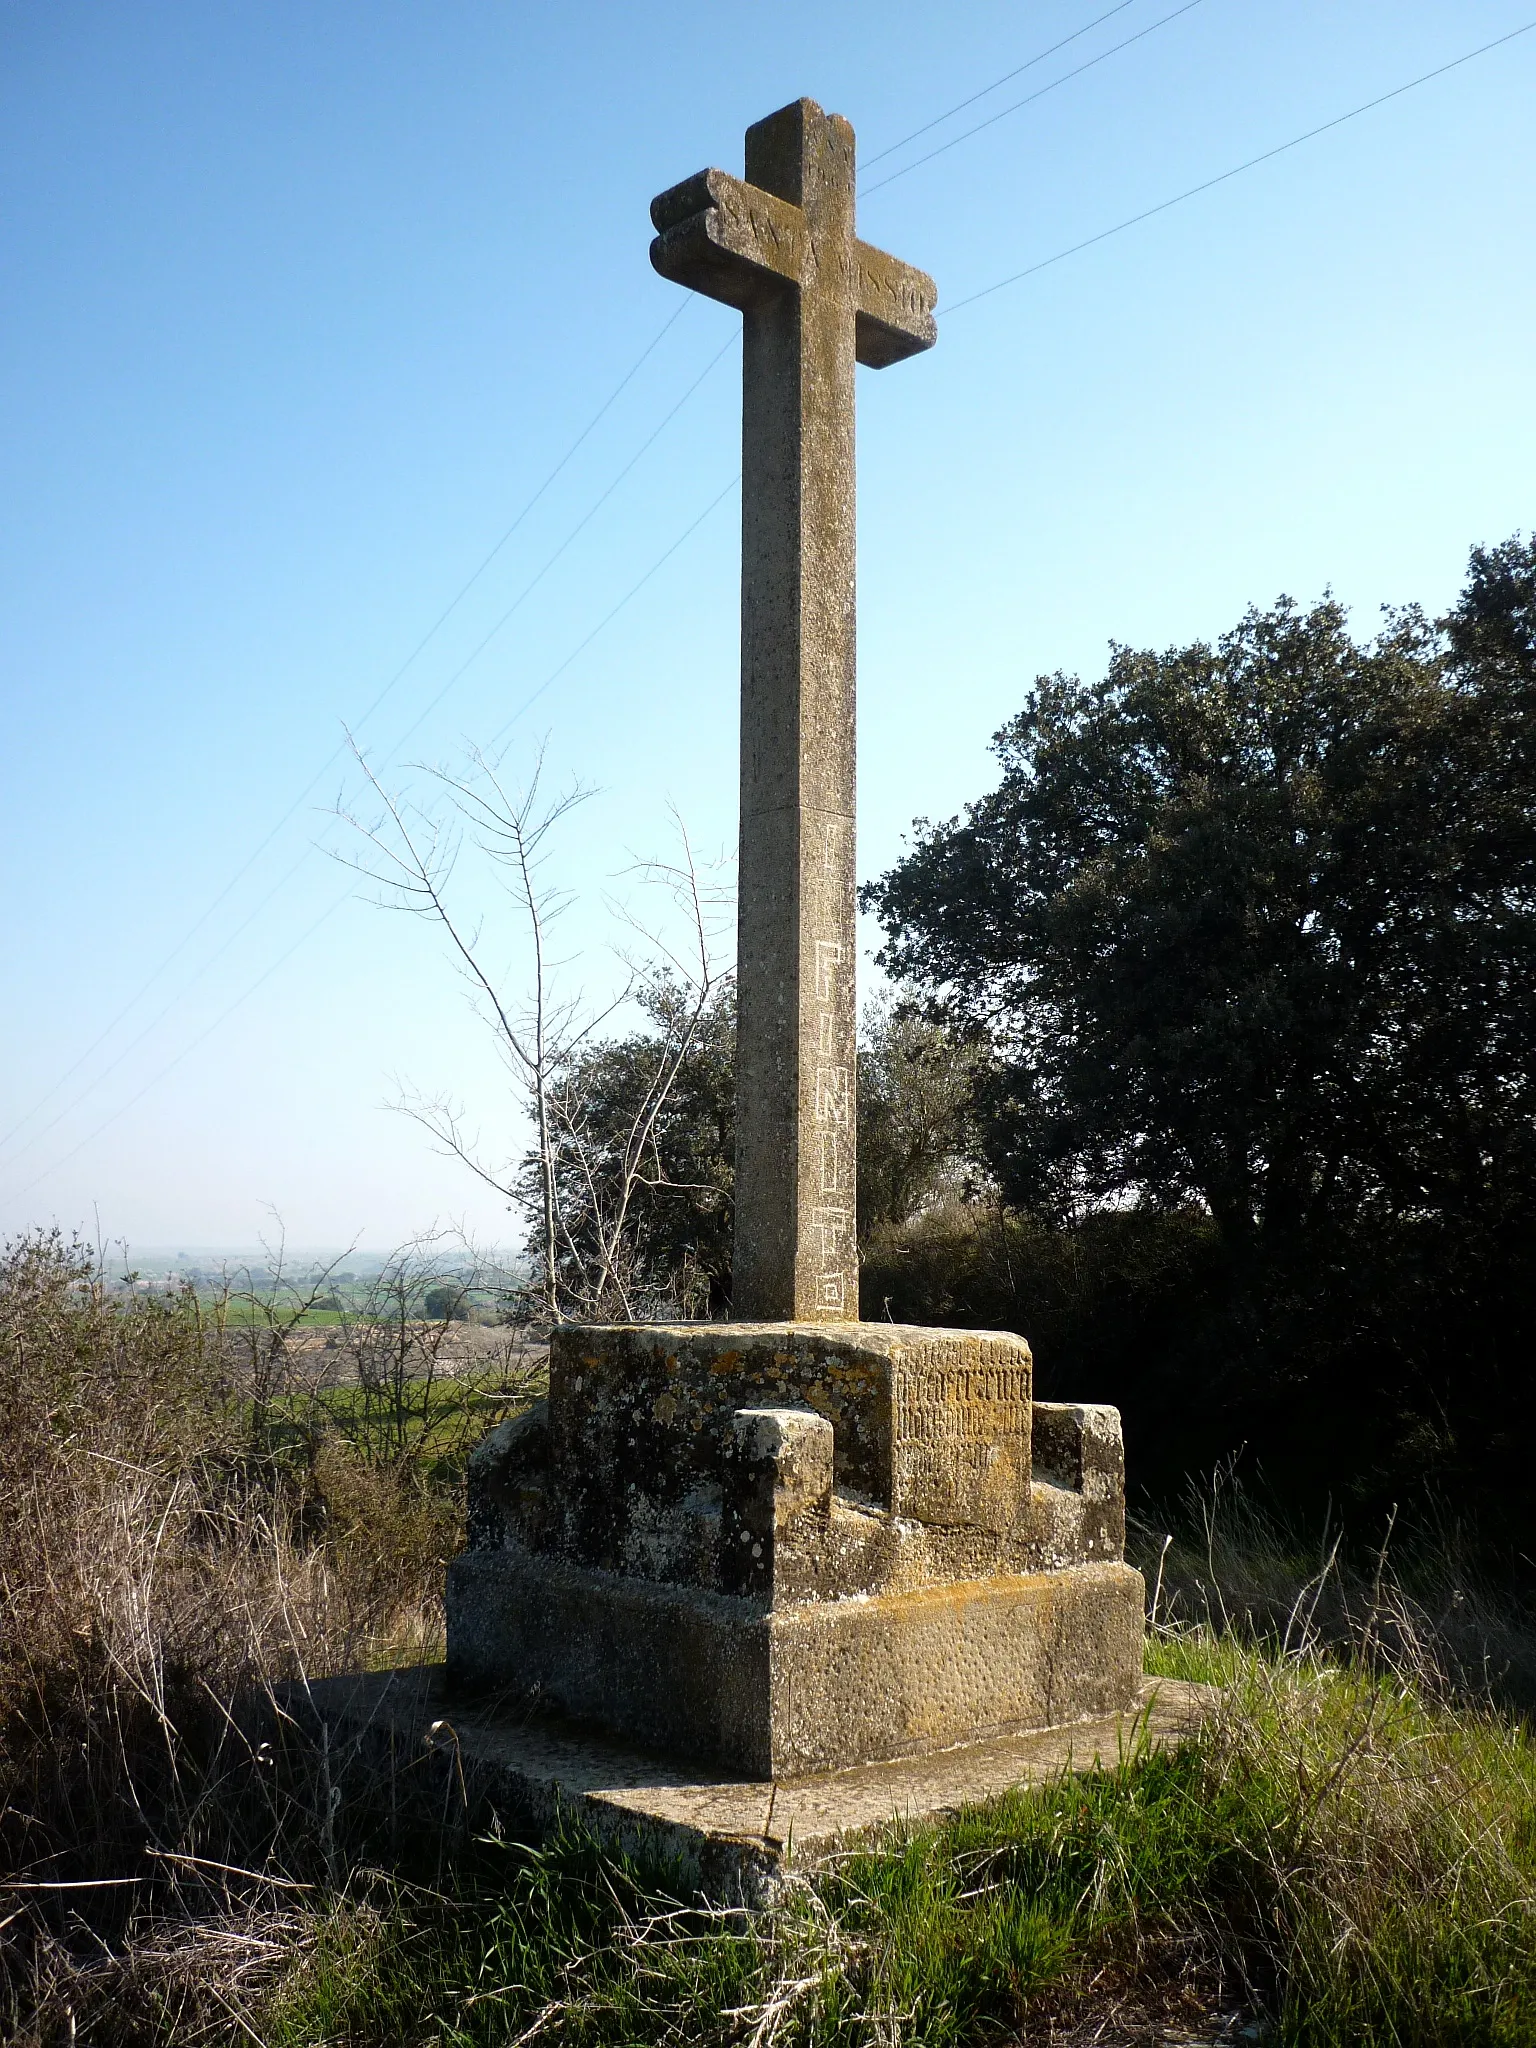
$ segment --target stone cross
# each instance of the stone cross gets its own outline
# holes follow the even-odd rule
[[[859,1317],[855,1222],[855,362],[882,368],[933,345],[936,289],[930,277],[855,238],[855,138],[850,123],[803,98],[746,130],[745,182],[711,168],[654,200],[652,262],[662,275],[744,312],[741,795],[738,940],[737,1130],[733,1310],[737,1320],[849,1322]]]

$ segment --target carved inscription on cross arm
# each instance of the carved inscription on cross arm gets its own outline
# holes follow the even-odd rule
[[[717,169],[706,169],[653,200],[651,214],[658,233],[650,254],[658,273],[739,308],[751,304],[770,279],[809,284],[807,265],[811,240],[805,214],[794,204]],[[866,366],[883,368],[932,346],[936,338],[936,285],[924,272],[858,239],[852,243],[856,355]]]
[[[800,282],[808,241],[807,222],[800,208],[728,174],[710,168],[659,196],[651,206],[652,219],[659,232],[650,254],[658,272],[741,308],[752,302],[768,277]]]

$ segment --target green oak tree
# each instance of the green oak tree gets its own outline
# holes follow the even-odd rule
[[[1293,1442],[1317,1452],[1332,1412],[1360,1464],[1461,1476],[1514,1449],[1530,1404],[1521,1306],[1536,1267],[1536,542],[1475,550],[1464,592],[1441,621],[1404,609],[1361,640],[1335,601],[1252,610],[1221,640],[1154,652],[1115,646],[1102,681],[1045,675],[995,740],[1000,782],[956,819],[919,826],[910,853],[864,893],[887,933],[883,965],[926,996],[933,1015],[981,1049],[974,1105],[979,1144],[996,1183],[1016,1209],[1061,1223],[1105,1212],[1184,1212],[1208,1219],[1217,1257],[1178,1340],[1236,1429],[1290,1407]]]

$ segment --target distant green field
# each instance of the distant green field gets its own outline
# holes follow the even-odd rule
[[[465,1454],[492,1423],[523,1408],[545,1390],[543,1370],[508,1379],[502,1365],[492,1365],[468,1375],[411,1376],[397,1388],[368,1386],[357,1380],[311,1391],[283,1393],[268,1409],[263,1427],[274,1449],[313,1440],[316,1431],[377,1451],[383,1438],[388,1458],[416,1462],[433,1485],[451,1484]]]
[[[330,1298],[340,1306],[317,1306],[297,1311],[297,1303],[286,1306],[280,1301],[270,1304],[241,1297],[222,1299],[211,1291],[198,1294],[200,1303],[207,1314],[221,1313],[227,1325],[234,1328],[263,1327],[270,1323],[280,1326],[308,1329],[340,1327],[349,1321],[365,1320],[378,1315],[377,1306],[362,1300],[350,1301],[343,1291]],[[434,1328],[441,1319],[433,1317],[413,1317],[412,1320]]]
[[[241,1300],[232,1300],[223,1305],[222,1314],[227,1325],[236,1328],[262,1327],[271,1322],[287,1325],[288,1317],[282,1310],[268,1311],[258,1304]],[[303,1311],[290,1326],[309,1329],[341,1327],[351,1311],[331,1308],[314,1308]],[[218,1305],[211,1301],[206,1306],[213,1308]]]

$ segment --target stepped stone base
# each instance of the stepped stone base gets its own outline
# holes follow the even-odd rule
[[[469,1547],[447,1574],[447,1662],[450,1681],[668,1753],[699,1757],[764,1780],[861,1764],[1125,1710],[1141,1675],[1143,1582],[1123,1558],[1123,1460],[1118,1415],[1102,1406],[1033,1402],[1031,1352],[1018,1335],[879,1324],[563,1325],[551,1335],[549,1398],[494,1430],[474,1452],[468,1472]]]
[[[491,1703],[471,1704],[446,1683],[441,1665],[289,1686],[283,1704],[290,1718],[325,1728],[334,1768],[363,1763],[373,1805],[387,1805],[379,1790],[380,1766],[388,1770],[403,1812],[415,1808],[439,1825],[456,1814],[466,1836],[497,1826],[517,1840],[544,1833],[562,1815],[588,1825],[613,1850],[671,1863],[684,1884],[715,1897],[753,1899],[770,1889],[788,1867],[807,1868],[892,1822],[922,1822],[1018,1787],[1048,1783],[1065,1771],[1112,1767],[1139,1748],[1173,1748],[1195,1732],[1215,1701],[1215,1689],[1168,1680],[1142,1680],[1129,1709],[1038,1732],[1010,1735],[905,1759],[764,1782],[592,1735],[554,1717],[521,1718]]]
[[[1144,1587],[1140,1574],[1119,1561],[931,1586],[900,1593],[765,1607],[758,1601],[592,1569],[510,1546],[454,1559],[448,1577],[449,1676],[460,1687],[494,1688],[508,1705],[556,1712],[660,1750],[712,1759],[766,1780],[921,1752],[1121,1711],[1135,1700],[1141,1675]]]

